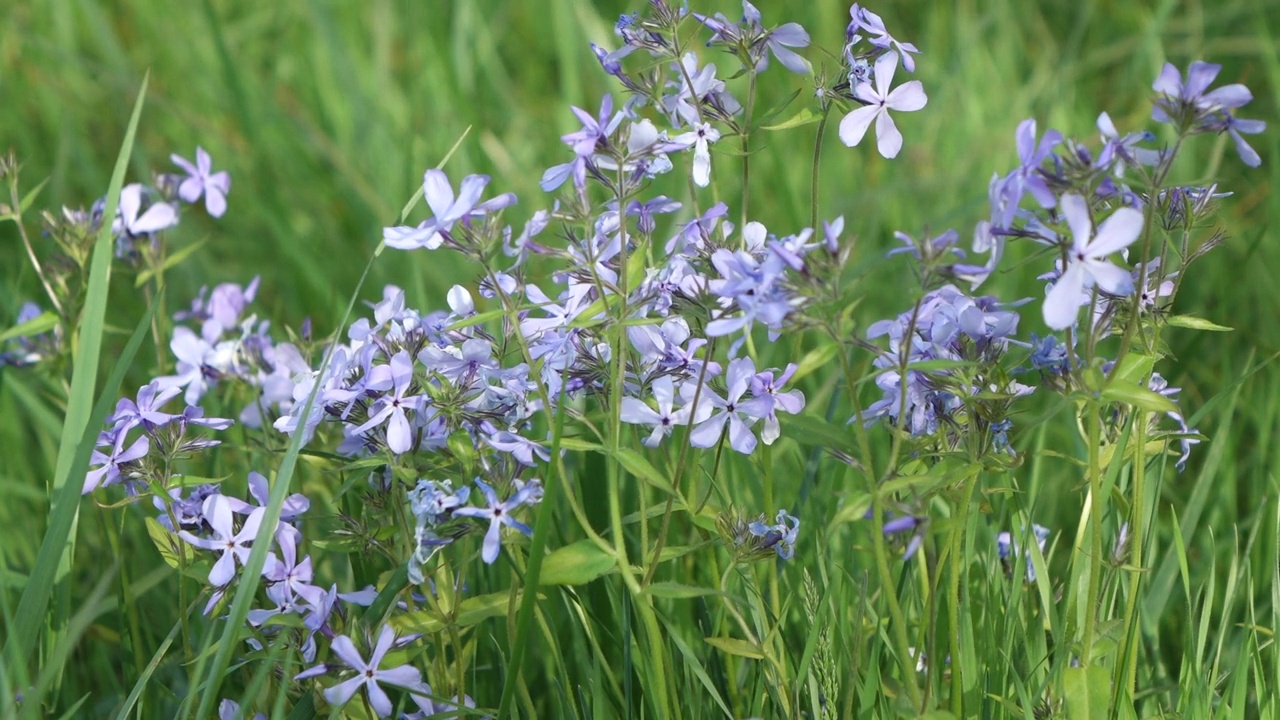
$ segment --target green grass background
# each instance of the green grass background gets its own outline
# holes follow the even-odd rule
[[[543,169],[568,157],[557,136],[576,127],[567,105],[595,108],[602,92],[620,89],[600,72],[586,42],[614,43],[612,20],[639,3],[512,0],[436,2],[69,0],[11,0],[0,4],[0,146],[12,147],[22,162],[25,187],[50,179],[36,207],[86,206],[104,192],[137,89],[149,70],[151,83],[129,174],[134,181],[168,168],[170,151],[190,157],[200,143],[233,178],[229,212],[220,222],[188,212],[182,232],[210,243],[169,277],[170,305],[185,304],[201,285],[262,276],[258,314],[292,326],[311,316],[319,334],[332,329],[381,233],[432,166],[471,127],[448,171],[493,174],[495,189],[520,195],[513,222],[549,203],[536,185]],[[1249,137],[1264,159],[1256,171],[1243,167],[1226,139],[1199,138],[1179,165],[1180,179],[1216,178],[1235,195],[1222,204],[1231,240],[1195,268],[1177,309],[1237,329],[1225,335],[1169,330],[1174,360],[1158,369],[1183,391],[1183,409],[1213,441],[1198,448],[1188,472],[1163,479],[1156,560],[1171,557],[1174,513],[1186,530],[1192,587],[1210,591],[1212,615],[1232,620],[1213,642],[1235,647],[1246,621],[1275,631],[1280,397],[1280,375],[1262,364],[1280,350],[1280,305],[1275,294],[1280,248],[1272,234],[1279,207],[1271,195],[1277,169],[1280,4],[1245,0],[1146,3],[970,1],[952,3],[888,2],[873,4],[895,35],[921,47],[917,74],[930,98],[924,111],[899,118],[906,149],[895,162],[882,161],[869,146],[847,150],[830,134],[823,154],[822,215],[843,214],[866,261],[890,247],[892,230],[957,227],[964,238],[986,213],[986,180],[1014,165],[1014,127],[1026,116],[1073,136],[1094,139],[1096,114],[1106,109],[1123,131],[1148,126],[1150,84],[1164,61],[1210,60],[1225,65],[1218,82],[1245,82],[1256,98],[1242,114],[1272,123],[1266,135]],[[61,416],[55,393],[9,370],[0,381],[0,519],[6,604],[12,608],[42,536]],[[807,224],[813,126],[766,136],[751,170],[758,180],[752,215],[784,233]],[[120,634],[132,622],[118,609],[96,619],[72,659],[55,705],[63,710],[88,692],[93,715],[110,711],[133,685]],[[446,287],[472,274],[450,255],[387,255],[373,267],[367,298],[387,281],[403,285],[419,307],[440,307]],[[125,526],[121,540],[140,616],[174,617],[173,585],[141,527]],[[1049,460],[1033,472],[1043,506],[1034,519],[1073,530],[1080,503],[1078,476],[1068,464]],[[842,2],[789,3],[760,1],[767,22],[801,21],[819,46],[838,50],[848,9]],[[1147,617],[1150,649],[1173,675],[1193,642],[1194,609],[1170,598],[1161,617]],[[11,226],[0,228],[0,318],[40,292]],[[867,321],[906,309],[911,285],[905,265],[888,263],[865,282],[860,317]],[[88,593],[106,556],[100,511],[84,507],[73,598]],[[143,308],[127,277],[114,284],[107,324],[131,329]],[[1041,295],[1032,271],[1002,272],[987,289],[1006,298]],[[819,485],[803,516],[815,533],[830,516],[838,490]],[[762,91],[778,98],[806,82],[776,67],[763,77]],[[1266,688],[1280,688],[1275,651],[1256,661]],[[1224,602],[1224,582],[1234,559],[1250,581]],[[168,623],[145,629],[144,662],[167,632]],[[155,361],[145,349],[129,385],[145,382]],[[1079,447],[1064,427],[1048,443],[1069,452]],[[738,15],[737,5],[719,2],[694,8]],[[1022,329],[1043,331],[1037,312],[1028,311]],[[736,170],[734,158],[718,156],[718,172]],[[1246,620],[1249,603],[1262,614]]]

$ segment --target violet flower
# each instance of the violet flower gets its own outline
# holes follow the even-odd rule
[[[847,113],[840,123],[839,136],[846,146],[852,147],[858,145],[874,120],[876,126],[877,148],[882,156],[890,159],[897,156],[902,146],[902,137],[888,111],[908,112],[919,110],[927,104],[927,98],[920,81],[914,80],[890,90],[891,83],[898,63],[897,55],[886,53],[876,60],[874,76],[874,89],[871,83],[861,83],[854,90],[854,97],[868,104]]]
[[[415,227],[403,226],[384,228],[383,235],[385,244],[389,247],[405,250],[424,248],[435,250],[443,244],[456,223],[502,209],[516,203],[516,196],[509,192],[484,202],[478,200],[491,178],[485,175],[469,175],[463,179],[456,197],[445,173],[437,169],[428,169],[424,175],[423,189],[426,201],[434,216]]]
[[[370,704],[379,717],[389,717],[394,707],[385,691],[379,686],[380,682],[423,694],[430,694],[430,689],[423,684],[420,670],[407,664],[387,669],[380,669],[383,660],[395,641],[395,632],[390,625],[383,625],[368,662],[364,660],[348,636],[342,635],[335,637],[330,648],[348,667],[356,671],[356,675],[324,691],[325,700],[335,707],[344,706],[363,685]]]
[[[203,193],[205,199],[206,210],[211,217],[220,218],[226,211],[226,195],[229,191],[231,182],[229,175],[226,171],[212,172],[212,165],[210,156],[202,147],[198,147],[196,153],[196,161],[195,165],[177,154],[171,154],[171,160],[189,175],[179,184],[178,195],[186,203],[195,203]]]
[[[238,533],[233,529],[233,513],[227,498],[221,495],[212,495],[204,501],[203,514],[213,532],[213,538],[200,538],[185,530],[179,531],[178,536],[193,546],[203,549],[222,552],[208,576],[210,584],[219,588],[225,586],[233,579],[237,560],[242,565],[247,561],[254,540],[266,513],[266,509],[260,508],[249,515]]]
[[[1044,320],[1049,327],[1056,330],[1066,329],[1074,323],[1086,289],[1095,284],[1101,289],[1113,295],[1127,295],[1133,292],[1133,280],[1129,273],[1108,261],[1106,257],[1125,248],[1136,241],[1142,230],[1143,220],[1142,213],[1131,208],[1120,208],[1101,224],[1095,237],[1087,201],[1077,194],[1066,194],[1061,199],[1062,211],[1073,234],[1073,240],[1068,252],[1066,268],[1050,290],[1043,306]]]
[[[476,517],[489,520],[490,524],[483,543],[482,558],[486,564],[491,564],[496,560],[500,550],[501,542],[500,530],[503,525],[513,528],[527,536],[532,536],[532,529],[512,517],[512,512],[525,504],[535,504],[541,501],[543,491],[540,482],[535,479],[519,487],[505,502],[499,499],[494,489],[480,478],[476,478],[475,483],[483,493],[487,507],[459,507],[452,512],[456,516]]]

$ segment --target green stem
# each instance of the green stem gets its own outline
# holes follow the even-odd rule
[[[961,582],[967,562],[963,553],[967,524],[974,491],[978,484],[979,475],[977,471],[964,479],[963,499],[959,509],[958,523],[952,531],[951,544],[951,563],[948,593],[948,619],[950,630],[951,657],[956,661],[952,663],[952,682],[951,699],[952,713],[957,717],[963,717],[963,687],[962,670],[964,663],[959,661],[962,642],[960,626],[960,594]]]
[[[748,220],[749,183],[750,175],[750,147],[749,143],[755,98],[757,74],[753,68],[748,71],[748,93],[746,102],[743,129],[741,135],[742,164],[741,219],[740,227],[745,227]]]
[[[861,454],[862,472],[872,503],[872,537],[877,573],[883,589],[881,595],[888,605],[893,628],[891,635],[911,704],[917,708],[921,707],[921,693],[916,681],[915,664],[910,653],[905,618],[896,594],[892,575],[888,564],[886,543],[881,528],[884,522],[884,508],[874,471],[869,437],[861,419],[862,408],[857,396],[857,385],[846,353],[842,351],[839,355],[855,418],[854,426]],[[834,328],[828,327],[833,339],[840,343],[839,337]]]
[[[811,188],[810,192],[811,202],[811,208],[810,227],[817,231],[819,220],[819,202],[820,162],[826,127],[830,113],[830,103],[824,101],[822,114],[817,130],[814,149],[811,176]]]
[[[1101,428],[1100,410],[1096,401],[1090,400],[1088,410],[1087,426],[1088,444],[1088,471],[1091,536],[1091,556],[1088,560],[1089,572],[1086,593],[1084,636],[1081,657],[1081,665],[1087,667],[1091,665],[1094,636],[1096,625],[1098,596],[1101,573],[1103,539],[1100,454]]]

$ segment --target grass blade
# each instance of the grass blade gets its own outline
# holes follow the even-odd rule
[[[49,525],[15,615],[12,632],[6,642],[5,656],[25,659],[31,651],[55,586],[59,586],[59,605],[53,618],[54,642],[66,624],[70,602],[69,574],[81,491],[80,484],[69,481],[86,473],[97,432],[93,420],[100,426],[116,393],[110,382],[95,407],[93,399],[104,327],[112,257],[111,222],[104,222],[96,240],[92,257],[85,308],[75,335],[76,347],[68,408],[61,435],[53,482],[49,490],[51,502]],[[144,77],[109,186],[104,218],[114,217],[146,93],[148,79]],[[113,374],[112,382],[117,387],[146,330],[145,322],[136,331]]]

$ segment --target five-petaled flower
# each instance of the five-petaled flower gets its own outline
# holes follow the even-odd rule
[[[886,52],[877,59],[874,71],[874,89],[869,82],[860,83],[854,90],[854,97],[868,104],[849,112],[840,122],[839,135],[845,145],[851,147],[858,145],[873,122],[876,126],[877,148],[882,156],[890,159],[897,156],[902,146],[902,137],[888,111],[908,112],[919,110],[927,104],[927,97],[919,80],[913,80],[890,90],[892,80],[898,64],[898,55]]]
[[[333,639],[331,649],[348,667],[356,671],[356,675],[324,691],[325,700],[335,707],[344,706],[363,685],[370,704],[379,717],[389,717],[394,707],[385,691],[380,687],[379,682],[409,690],[415,694],[430,695],[430,688],[423,683],[420,671],[411,665],[402,665],[387,669],[380,669],[383,659],[395,642],[395,633],[390,625],[383,625],[368,662],[364,660],[348,636],[340,635]]]
[[[1085,300],[1085,290],[1094,285],[1113,295],[1127,295],[1133,292],[1133,279],[1129,273],[1105,259],[1110,255],[1125,248],[1134,242],[1142,231],[1143,219],[1140,211],[1125,207],[1117,210],[1099,226],[1097,236],[1093,236],[1093,227],[1087,202],[1081,195],[1067,194],[1061,198],[1061,208],[1074,238],[1067,250],[1066,265],[1061,275],[1050,290],[1043,306],[1044,320],[1049,327],[1056,330],[1066,329],[1074,323],[1080,306]]]
[[[212,163],[209,154],[201,147],[197,147],[195,164],[176,154],[171,154],[171,160],[186,172],[188,176],[179,184],[178,195],[186,203],[194,203],[204,194],[207,213],[214,218],[220,218],[227,209],[226,196],[229,191],[231,183],[230,176],[226,171],[212,172]]]
[[[422,248],[437,249],[443,244],[456,223],[502,209],[516,203],[516,196],[510,192],[483,202],[479,202],[480,195],[491,180],[487,175],[469,175],[463,179],[456,197],[445,173],[437,169],[428,169],[424,175],[423,189],[426,201],[434,216],[415,227],[400,226],[384,228],[383,234],[386,245],[393,248],[407,250]]]

